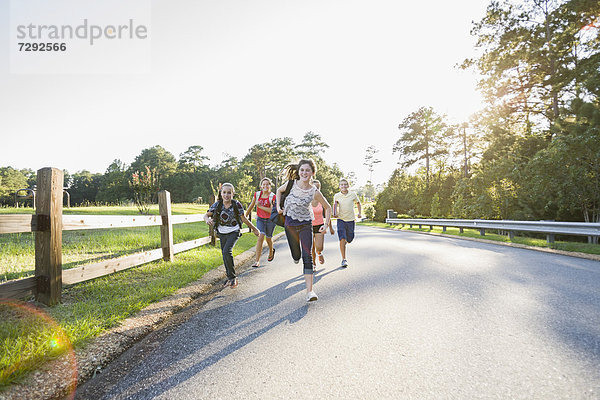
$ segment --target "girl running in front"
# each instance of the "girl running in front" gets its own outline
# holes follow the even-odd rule
[[[314,161],[302,159],[296,164],[287,165],[287,174],[288,182],[277,189],[277,211],[285,216],[285,232],[294,262],[298,264],[301,257],[303,261],[303,270],[307,293],[306,298],[307,302],[317,301],[318,297],[313,290],[313,271],[311,251],[312,245],[312,226],[313,214],[311,203],[315,198],[322,205],[325,211],[325,223],[320,229],[323,233],[330,222],[331,214],[331,206],[315,186],[310,183],[316,172]],[[281,206],[281,197],[291,181],[291,187],[289,193],[285,199],[283,210]]]
[[[243,221],[251,229],[256,236],[260,235],[258,229],[246,218],[242,204],[238,201],[233,199],[234,192],[234,186],[230,183],[224,183],[220,189],[217,202],[210,206],[204,217],[204,221],[209,225],[214,225],[219,236],[223,259],[227,274],[227,278],[223,285],[224,287],[229,286],[232,288],[238,287],[238,281],[235,273],[232,249],[241,235],[241,226]]]
[[[313,266],[316,266],[317,256],[320,264],[324,264],[324,257],[322,253],[324,245],[324,237],[328,227],[332,236],[334,232],[331,222],[325,229],[325,231],[321,232],[321,228],[324,224],[325,213],[322,204],[315,199],[311,203],[313,210],[314,219],[312,220],[313,235],[312,256]],[[312,182],[320,192],[321,185],[319,180],[314,179]]]
[[[267,261],[271,262],[274,258],[275,250],[273,246],[272,237],[275,226],[275,224],[270,218],[270,216],[275,198],[275,194],[271,192],[272,183],[269,178],[263,178],[260,184],[261,190],[256,192],[253,197],[253,199],[246,212],[246,217],[249,217],[255,205],[257,212],[256,224],[260,233],[256,245],[256,260],[252,267],[260,267],[260,259],[263,247],[264,238],[266,237],[266,241],[269,248],[269,255]]]

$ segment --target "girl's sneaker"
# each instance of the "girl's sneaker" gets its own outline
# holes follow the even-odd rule
[[[237,287],[238,286],[238,282],[237,278],[233,278],[230,282],[230,286],[232,289]]]
[[[318,300],[318,297],[314,291],[310,291],[307,295],[306,300],[308,302],[312,302]]]

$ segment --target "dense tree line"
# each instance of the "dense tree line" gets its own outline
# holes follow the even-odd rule
[[[208,202],[211,196],[215,194],[220,183],[230,182],[235,186],[238,199],[248,204],[254,191],[258,190],[260,180],[267,176],[277,184],[282,184],[281,174],[287,164],[303,157],[313,158],[317,165],[317,177],[322,183],[322,192],[330,200],[338,189],[338,183],[343,174],[337,164],[329,165],[323,160],[322,153],[328,146],[317,133],[307,132],[299,145],[288,137],[274,139],[268,142],[252,146],[242,160],[230,155],[218,165],[210,166],[202,146],[191,146],[177,158],[161,146],[156,146],[145,149],[129,165],[120,160],[115,160],[109,165],[104,174],[94,173],[84,170],[71,174],[65,171],[65,186],[70,194],[72,205],[102,204],[117,204],[133,202],[135,195],[132,186],[134,174],[144,173],[147,169],[155,175],[157,191],[164,189],[171,192],[172,202],[194,202],[201,198],[203,202]],[[35,187],[36,172],[29,170],[17,170],[10,167],[0,168],[0,201],[2,205],[13,205],[15,190]]]
[[[539,220],[544,219],[590,221],[600,222],[600,3],[596,0],[527,0],[519,2],[491,2],[483,19],[473,25],[472,33],[477,39],[478,56],[464,61],[462,68],[474,68],[481,76],[479,87],[486,101],[486,108],[463,124],[449,124],[445,116],[428,107],[423,107],[410,114],[399,125],[400,134],[393,151],[400,156],[400,168],[394,172],[386,186],[377,199],[376,218],[382,220],[388,208],[404,214],[440,217]]]

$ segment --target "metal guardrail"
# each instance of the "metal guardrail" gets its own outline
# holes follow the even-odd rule
[[[465,228],[479,230],[481,235],[485,235],[485,230],[488,229],[507,231],[511,240],[514,236],[514,232],[523,232],[546,233],[548,243],[554,243],[554,235],[558,234],[579,236],[600,237],[600,223],[570,222],[538,221],[491,220],[474,220],[452,219],[416,219],[394,218],[387,218],[385,223],[394,224],[412,225],[427,226],[442,226],[444,231],[446,227],[451,227],[460,228],[461,233]]]

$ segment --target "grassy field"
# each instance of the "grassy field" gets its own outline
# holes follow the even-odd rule
[[[0,389],[19,379],[25,374],[37,368],[48,360],[70,350],[70,343],[76,349],[84,347],[87,342],[152,303],[201,278],[204,273],[222,264],[220,247],[203,246],[196,249],[177,254],[173,263],[158,261],[66,288],[63,292],[63,303],[54,307],[41,309],[0,302]],[[65,257],[71,260],[66,267],[72,267],[86,260],[108,257],[160,247],[159,227],[103,230],[78,232],[63,232]],[[4,277],[29,274],[32,257],[31,235],[0,235],[0,269]],[[203,223],[174,225],[175,242],[189,240],[208,235],[208,227]],[[124,214],[137,210],[130,208],[91,208],[71,210],[73,214],[89,213]],[[256,237],[252,234],[244,234],[234,249],[234,255],[239,254],[255,245]],[[173,213],[204,213],[207,206],[173,204]],[[10,260],[12,271],[5,271],[6,259]]]
[[[528,237],[515,236],[512,241],[506,235],[502,235],[486,232],[485,236],[481,236],[479,230],[465,229],[461,234],[458,228],[447,228],[446,232],[443,232],[441,227],[434,227],[431,231],[428,226],[425,228],[410,228],[406,224],[403,229],[402,225],[390,224],[370,221],[372,222],[365,222],[359,223],[363,225],[379,227],[397,230],[403,230],[427,232],[432,232],[447,235],[476,238],[504,242],[508,242],[538,247],[542,247],[573,252],[578,252],[590,254],[600,254],[600,245],[580,242],[558,241],[552,244],[548,244],[545,239],[541,239]]]

